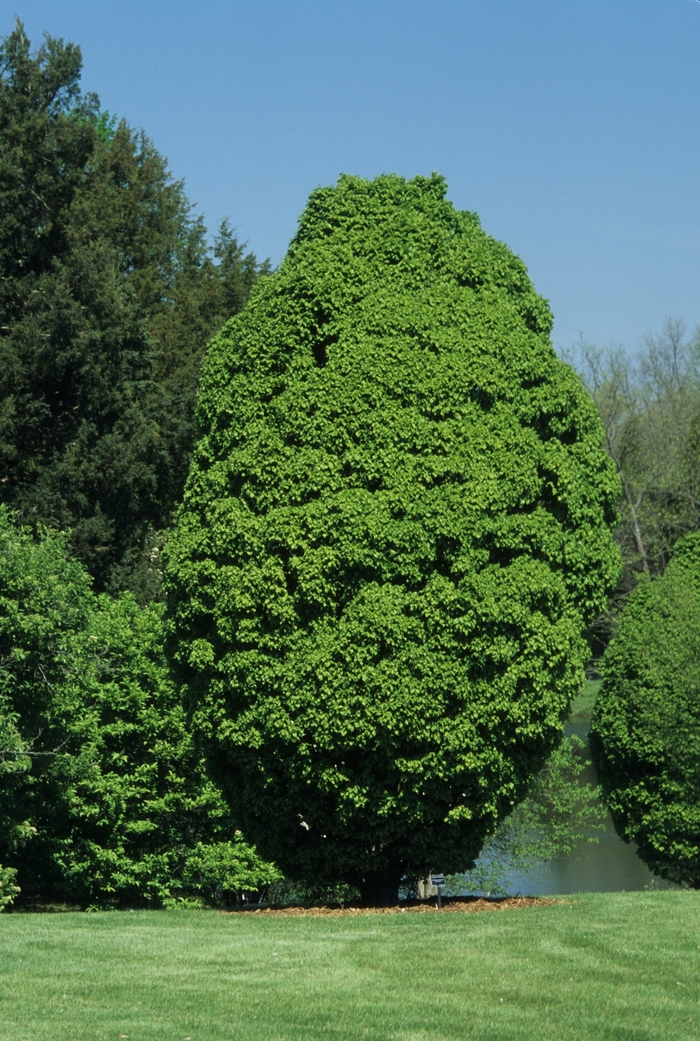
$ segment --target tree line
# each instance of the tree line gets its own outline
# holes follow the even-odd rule
[[[346,180],[314,193],[279,272],[253,257],[224,220],[212,240],[152,142],[80,90],[80,48],[49,37],[34,54],[20,22],[0,46],[0,861],[0,900],[23,899],[160,905],[190,897],[214,903],[291,878],[299,891],[345,884],[371,899],[433,869],[464,871],[484,847],[518,862],[563,851],[596,819],[593,791],[579,787],[580,759],[560,731],[590,646],[601,656],[636,585],[664,575],[676,543],[697,525],[698,342],[672,321],[636,357],[580,344],[576,363],[591,396],[550,348],[551,316],[518,258],[482,232],[476,215],[454,211],[441,178]],[[606,793],[615,804],[602,736],[596,753]]]
[[[688,338],[685,323],[668,317],[658,334],[647,334],[634,354],[614,345],[604,348],[581,342],[565,355],[578,371],[595,402],[605,431],[605,447],[621,479],[621,493],[617,507],[619,520],[614,532],[621,551],[624,568],[608,610],[593,626],[596,648],[601,654],[609,640],[614,620],[641,577],[654,578],[664,574],[677,540],[700,527],[700,329]]]

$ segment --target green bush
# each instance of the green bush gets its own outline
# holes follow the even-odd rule
[[[16,528],[6,510],[0,508],[0,691],[24,756],[5,758],[16,767],[0,776],[0,861],[17,869],[24,898],[72,900],[98,905],[126,902],[157,905],[192,884],[196,895],[203,895],[202,886],[192,876],[192,858],[209,857],[205,884],[226,887],[231,878],[231,857],[224,856],[236,832],[219,789],[207,778],[200,755],[195,751],[184,713],[162,656],[162,607],[141,608],[129,593],[117,599],[92,593],[86,570],[66,555],[66,538],[47,531],[38,542],[27,529]],[[248,845],[235,841],[237,888],[255,889],[279,876],[274,866],[264,864]]]
[[[13,903],[14,899],[19,895],[20,889],[15,883],[17,873],[15,869],[3,867],[0,863],[0,912]]]
[[[603,684],[594,709],[591,731],[591,748],[605,798],[617,832],[626,841],[635,841],[639,855],[652,871],[670,881],[700,889],[700,533],[693,533],[676,544],[672,559],[662,577],[640,585],[630,598],[602,662]]]
[[[485,838],[525,795],[532,778],[558,742],[571,697],[581,687],[584,624],[602,610],[620,565],[609,531],[617,489],[595,408],[572,370],[557,359],[550,343],[551,312],[533,289],[521,260],[482,231],[476,215],[457,211],[445,198],[446,184],[436,175],[407,182],[392,175],[369,182],[350,177],[313,193],[282,268],[254,288],[249,306],[212,341],[202,375],[198,411],[202,436],[193,459],[178,526],[166,549],[172,656],[189,692],[193,722],[241,829],[292,878],[359,885],[365,895],[395,889],[404,871],[464,870],[478,854]]]
[[[189,893],[199,894],[208,904],[240,902],[244,893],[259,893],[282,880],[282,875],[274,866],[263,861],[243,839],[239,831],[232,841],[205,844],[200,842],[189,854],[182,871],[182,886]]]

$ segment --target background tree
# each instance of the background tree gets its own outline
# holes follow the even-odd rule
[[[700,888],[700,533],[694,532],[678,542],[665,573],[651,581],[642,581],[630,597],[602,663],[603,685],[594,710],[590,737],[591,749],[605,799],[617,832],[626,841],[635,841],[640,858],[659,876],[694,888]]]
[[[342,178],[336,187],[314,191],[282,268],[255,287],[247,308],[213,340],[203,372],[198,409],[203,434],[194,457],[177,529],[167,545],[173,656],[190,693],[190,709],[214,771],[244,831],[292,877],[357,884],[365,896],[395,897],[401,873],[465,870],[477,856],[485,839],[524,796],[534,775],[557,744],[572,695],[578,692],[585,652],[581,627],[601,610],[618,573],[618,556],[609,531],[618,487],[595,410],[574,372],[555,357],[549,339],[552,317],[515,255],[483,233],[475,214],[457,212],[445,198],[445,182],[437,176],[412,180]]]
[[[598,408],[606,437],[606,448],[620,475],[622,492],[618,505],[620,521],[615,534],[625,563],[613,607],[619,607],[642,573],[652,577],[663,573],[677,539],[700,526],[700,436],[700,372],[697,367],[700,354],[698,335],[687,341],[683,323],[669,318],[657,336],[647,336],[636,355],[629,355],[622,347],[603,349],[582,342],[571,356]],[[608,638],[610,621],[602,626]]]
[[[129,592],[118,598],[93,594],[87,570],[66,554],[65,537],[47,532],[37,542],[28,529],[17,529],[4,509],[0,514],[0,694],[16,750],[25,753],[0,760],[0,864],[17,872],[24,899],[63,899],[97,903],[159,904],[181,893],[221,899],[243,889],[258,890],[281,876],[274,866],[261,860],[232,825],[229,810],[195,750],[182,708],[162,656],[162,606],[140,607]]]
[[[203,222],[193,216],[181,182],[172,181],[165,161],[147,137],[100,113],[97,97],[80,93],[81,56],[78,47],[49,37],[34,55],[21,24],[0,44],[0,499],[16,508],[25,522],[71,530],[70,550],[87,565],[100,590],[130,587],[145,601],[158,590],[158,548],[182,489],[195,433],[193,412],[199,368],[207,340],[224,319],[242,306],[262,267],[239,245],[226,222],[210,249]]]

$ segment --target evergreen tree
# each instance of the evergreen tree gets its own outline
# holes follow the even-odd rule
[[[87,565],[100,589],[133,588],[143,601],[158,591],[158,545],[182,490],[195,433],[193,410],[199,369],[207,340],[229,315],[242,307],[262,267],[241,248],[225,222],[211,250],[202,221],[193,216],[181,182],[172,180],[165,161],[148,138],[100,112],[97,97],[80,93],[81,54],[77,47],[49,37],[34,55],[21,23],[0,45],[0,500],[16,508],[25,522],[71,530],[70,549]]]

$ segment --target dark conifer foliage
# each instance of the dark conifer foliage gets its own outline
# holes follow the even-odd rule
[[[172,179],[165,160],[146,136],[100,112],[97,96],[80,93],[81,54],[78,46],[48,37],[34,54],[20,22],[0,46],[0,500],[15,508],[24,522],[71,530],[71,549],[88,567],[99,589],[131,588],[143,601],[157,593],[159,543],[182,489],[195,434],[194,405],[199,370],[206,342],[226,318],[242,308],[253,283],[266,268],[244,251],[226,221],[210,249],[202,219],[194,217],[182,183]]]

